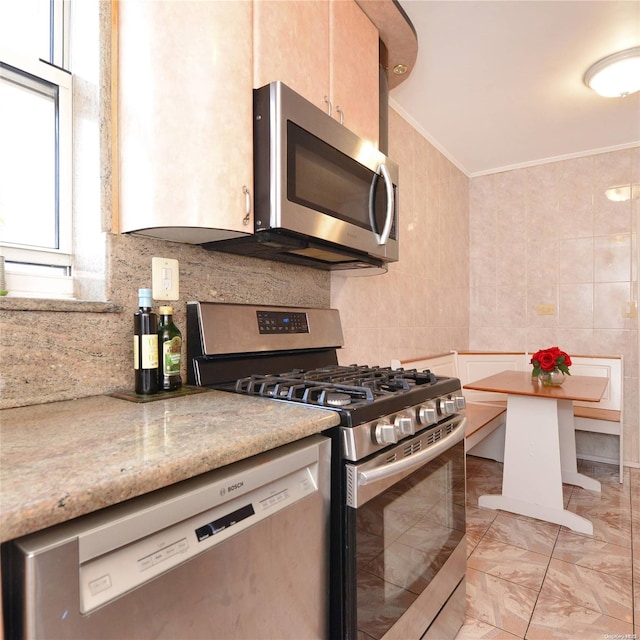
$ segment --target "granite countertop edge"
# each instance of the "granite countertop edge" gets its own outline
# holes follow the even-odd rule
[[[323,431],[339,423],[339,415],[333,411],[216,391],[139,405],[105,395],[0,411],[0,543],[17,538],[156,490]]]

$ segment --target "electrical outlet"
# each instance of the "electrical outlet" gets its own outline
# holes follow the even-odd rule
[[[171,301],[177,301],[179,298],[179,264],[177,260],[157,257],[152,257],[152,296],[154,300]]]
[[[637,313],[637,305],[636,301],[628,301],[623,304],[622,315],[623,318],[635,318]]]
[[[555,304],[538,304],[537,307],[537,315],[555,315]]]

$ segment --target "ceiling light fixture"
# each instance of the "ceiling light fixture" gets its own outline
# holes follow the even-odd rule
[[[408,70],[408,66],[400,63],[401,64],[396,64],[393,68],[393,70],[394,74],[398,75],[402,75],[406,74]]]
[[[624,97],[640,90],[640,45],[608,56],[598,61],[588,69],[584,76],[584,83],[603,97]]]
[[[634,199],[640,198],[640,183],[632,183],[630,184],[613,186],[605,190],[605,195],[610,201],[617,202],[625,202]]]

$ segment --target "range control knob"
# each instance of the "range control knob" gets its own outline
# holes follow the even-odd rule
[[[413,418],[407,414],[400,414],[394,419],[394,424],[400,436],[403,437],[409,436],[415,434],[415,427]]]
[[[439,401],[439,405],[440,413],[445,416],[454,414],[456,411],[456,407],[455,400],[451,398],[441,398]]]
[[[385,445],[388,444],[394,444],[398,442],[396,426],[385,420],[383,420],[376,425],[374,433],[374,439],[377,444]]]
[[[419,408],[418,415],[419,420],[421,424],[426,425],[437,424],[437,409],[436,404],[433,400],[428,401]]]
[[[462,410],[466,408],[466,400],[464,396],[460,395],[461,396],[456,396],[453,398],[455,403],[456,410]]]

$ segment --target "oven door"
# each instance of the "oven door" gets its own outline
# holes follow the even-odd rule
[[[370,639],[453,638],[464,621],[465,591],[464,575],[466,569],[464,416],[455,416],[446,422],[424,432],[361,464],[346,464],[347,500],[344,517],[345,620],[345,637]]]

